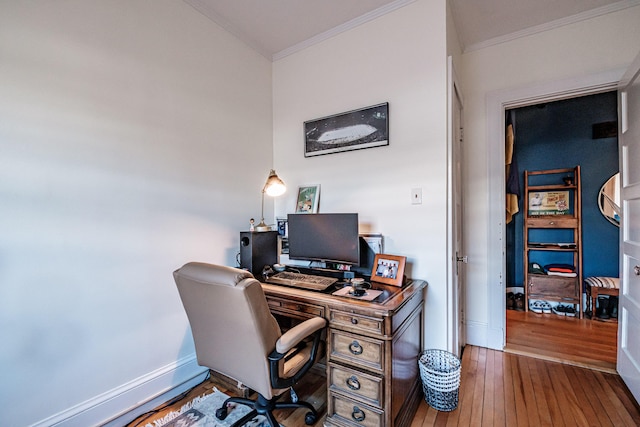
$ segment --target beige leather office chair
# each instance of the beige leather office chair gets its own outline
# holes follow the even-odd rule
[[[307,320],[282,334],[277,322],[271,314],[260,283],[249,272],[229,267],[198,263],[189,263],[174,272],[174,278],[192,329],[198,363],[237,380],[258,393],[257,401],[233,397],[226,400],[216,414],[219,419],[227,418],[227,403],[235,402],[252,407],[252,411],[232,426],[242,426],[260,413],[266,417],[271,427],[279,427],[273,413],[274,409],[303,407],[309,409],[304,421],[309,425],[314,424],[318,415],[313,406],[306,402],[276,402],[279,398],[297,382],[315,363],[322,331],[326,324],[325,319],[318,317]],[[313,335],[313,344],[304,344],[305,339]]]

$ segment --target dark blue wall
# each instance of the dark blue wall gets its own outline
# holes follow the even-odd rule
[[[523,171],[574,167],[580,164],[582,181],[583,276],[619,276],[619,229],[607,221],[600,212],[597,202],[598,192],[607,179],[618,171],[618,145],[616,137],[599,139],[592,139],[592,124],[617,120],[617,102],[615,91],[534,106],[515,109],[515,151],[519,172],[521,189],[524,188]],[[507,226],[507,286],[523,286],[523,205],[520,197],[520,211]],[[529,258],[543,265],[552,262],[572,263],[572,255],[544,252],[533,252]],[[573,241],[570,237],[558,236],[557,241]]]

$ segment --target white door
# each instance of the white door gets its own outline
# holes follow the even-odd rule
[[[620,267],[621,280],[620,285],[617,370],[638,402],[640,399],[640,201],[640,54],[619,83],[619,130],[621,185],[621,202],[622,214],[620,236],[621,240]]]
[[[452,59],[450,56],[448,62],[449,107],[448,116],[449,132],[448,193],[448,217],[449,267],[448,275],[450,279],[448,282],[449,316],[448,341],[449,351],[459,356],[466,341],[464,333],[464,284],[466,257],[463,244],[463,231],[462,226],[463,218],[462,177],[462,145],[463,141],[462,120],[463,105],[461,91],[455,75]]]

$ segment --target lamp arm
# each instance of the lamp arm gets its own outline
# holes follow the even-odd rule
[[[265,192],[263,189],[262,194],[262,204],[261,219],[260,223],[256,226],[255,227],[255,231],[262,232],[266,231],[270,231],[270,227],[265,223],[264,218],[264,196]]]

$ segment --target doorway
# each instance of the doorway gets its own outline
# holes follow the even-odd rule
[[[505,199],[505,158],[504,154],[505,128],[505,110],[516,108],[615,90],[624,70],[620,69],[597,74],[550,82],[504,91],[497,91],[487,95],[487,124],[490,155],[488,159],[489,181],[489,205],[496,208],[489,211],[488,240],[487,281],[496,285],[489,287],[488,309],[487,346],[493,349],[503,350],[506,344],[506,306],[505,302],[506,286],[506,260]]]
[[[521,107],[508,110],[514,136],[512,170],[522,189],[524,171],[581,167],[582,197],[582,273],[585,278],[595,276],[619,277],[619,229],[603,216],[598,203],[599,192],[605,182],[618,171],[617,108],[617,92],[611,91]],[[555,309],[571,306],[579,313],[580,307],[563,304],[557,301],[536,301],[528,303],[544,303],[555,308],[546,312],[506,313],[506,350],[536,354],[543,357],[603,368],[615,368],[616,352],[616,325],[593,324],[590,319],[568,318],[564,311]],[[506,290],[522,297],[524,268],[524,206],[522,193],[518,200],[520,209],[505,226],[506,248]],[[565,258],[574,258],[571,254],[543,251],[529,251],[529,260],[544,268]],[[511,305],[508,300],[507,306],[518,312],[522,306]],[[600,348],[594,352],[596,342]]]

